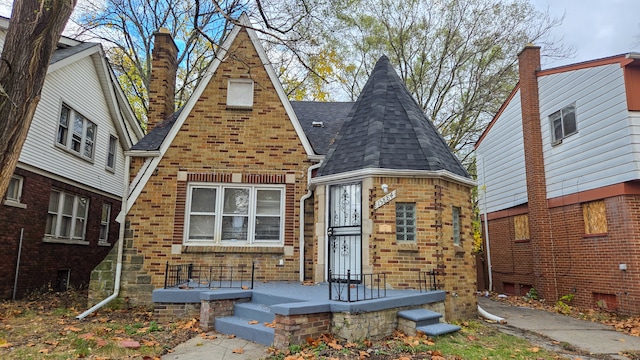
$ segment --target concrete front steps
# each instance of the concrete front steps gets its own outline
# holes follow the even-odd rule
[[[405,321],[405,330],[408,328],[424,333],[429,336],[438,336],[459,331],[461,328],[458,326],[446,323],[441,323],[439,319],[443,316],[440,313],[424,309],[414,309],[410,310],[403,310],[398,312],[398,317],[400,322]],[[404,331],[409,333],[411,331]]]
[[[276,315],[271,312],[271,305],[292,302],[297,300],[277,296],[254,293],[251,302],[237,303],[234,306],[234,315],[230,317],[215,318],[215,330],[220,333],[225,334],[232,334],[240,338],[266,345],[272,345],[274,341],[274,327],[265,326],[265,324],[273,324]]]

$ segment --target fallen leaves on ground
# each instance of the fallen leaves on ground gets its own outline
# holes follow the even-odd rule
[[[41,358],[46,357],[59,358],[124,359],[156,359],[174,347],[201,332],[197,319],[191,319],[164,324],[158,324],[153,321],[153,313],[149,308],[101,309],[83,321],[75,320],[76,316],[87,308],[87,295],[86,291],[78,291],[33,293],[22,300],[12,301],[0,301],[0,358],[15,358],[19,352],[21,358]],[[132,349],[117,346],[123,341],[129,341]]]
[[[640,337],[640,316],[629,317],[621,316],[613,312],[604,310],[599,308],[592,308],[590,309],[575,307],[568,304],[566,308],[568,312],[563,314],[565,315],[580,319],[597,322],[614,327],[618,331],[626,333],[630,335]],[[557,307],[552,303],[548,303],[544,300],[537,300],[529,298],[525,296],[502,296],[498,297],[497,294],[491,294],[492,299],[502,302],[508,303],[515,306],[527,307],[550,312],[558,313]]]

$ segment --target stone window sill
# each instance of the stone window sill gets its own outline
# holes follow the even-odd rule
[[[260,253],[281,254],[285,253],[284,246],[198,246],[182,245],[182,253],[195,253],[193,254],[202,253],[202,254],[209,253]]]
[[[56,238],[47,237],[43,238],[43,243],[54,243],[61,244],[80,245],[90,245],[90,241],[78,240],[70,239]]]
[[[4,205],[18,208],[25,209],[27,208],[27,204],[22,203],[12,200],[5,200],[4,203]]]

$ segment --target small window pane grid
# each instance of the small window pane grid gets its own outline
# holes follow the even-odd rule
[[[283,187],[251,186],[228,186],[216,184],[194,184],[189,186],[188,193],[188,202],[185,227],[186,231],[184,243],[195,245],[236,245],[259,244],[282,244],[284,191]]]
[[[575,105],[570,105],[554,113],[549,116],[551,126],[552,138],[552,142],[558,142],[570,135],[571,135],[577,132],[576,117],[576,112]]]
[[[111,204],[107,203],[103,203],[101,217],[101,224],[100,229],[99,242],[103,243],[107,243],[108,241],[109,227],[111,207]]]
[[[6,200],[17,202],[20,202],[21,198],[23,179],[21,176],[13,175],[10,180],[6,195]]]
[[[453,237],[453,241],[454,245],[460,245],[460,208],[458,207],[453,207],[452,210],[452,217]]]
[[[415,203],[396,203],[396,239],[399,241],[416,241],[416,228]]]
[[[52,191],[50,195],[45,233],[45,237],[78,240],[84,240],[86,220],[88,208],[88,198],[59,191]]]
[[[117,150],[117,139],[114,135],[110,135],[108,147],[107,158],[107,162],[106,166],[110,169],[114,169],[115,167],[116,158]]]
[[[96,134],[96,125],[66,105],[62,105],[56,141],[60,145],[82,157],[89,160],[93,160]],[[71,125],[71,131],[68,129]]]
[[[605,234],[608,232],[608,228],[606,216],[606,206],[604,200],[600,200],[598,201],[594,201],[582,204],[584,222],[585,226],[585,234]]]

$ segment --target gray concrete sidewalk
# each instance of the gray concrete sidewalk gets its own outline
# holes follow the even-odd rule
[[[618,354],[625,352],[635,352],[640,354],[640,338],[615,331],[613,327],[549,312],[524,307],[514,306],[487,298],[481,297],[478,300],[480,306],[489,313],[505,318],[507,324],[498,326],[513,330],[517,329],[541,335],[561,343],[569,344],[570,346],[583,351],[597,358],[626,359]]]
[[[177,346],[173,352],[162,356],[161,360],[199,360],[203,359],[220,360],[253,360],[265,358],[269,355],[266,346],[242,339],[236,338],[230,338],[226,335],[220,334],[211,334],[218,337],[215,339],[205,339],[199,336],[191,339]],[[242,349],[242,353],[233,352],[238,349]]]

